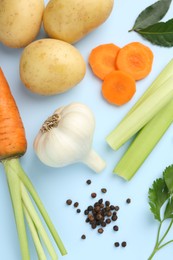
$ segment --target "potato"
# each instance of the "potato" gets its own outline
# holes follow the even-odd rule
[[[60,40],[52,39],[43,39],[32,42],[28,45],[24,50],[21,56],[20,61],[20,76],[21,80],[28,89],[33,92],[42,95],[53,95],[57,94],[62,93],[70,89],[79,83],[83,78],[85,74],[86,70],[86,65],[84,60],[81,54],[75,47],[68,43],[64,42]]]
[[[11,0],[0,0],[0,42],[9,47],[13,48],[17,48],[24,47],[35,39],[39,31],[41,26],[44,8],[44,0],[15,0],[17,1]]]
[[[78,41],[83,38],[83,37],[103,23],[109,16],[113,8],[114,0],[84,0],[86,1],[80,0],[50,0],[46,6],[43,16],[43,24],[45,32],[47,33],[49,37],[62,40],[70,43],[74,43]]]

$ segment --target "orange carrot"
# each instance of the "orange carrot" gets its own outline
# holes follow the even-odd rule
[[[92,50],[89,56],[89,64],[94,74],[99,78],[103,80],[107,74],[108,74],[112,71],[115,70],[115,60],[120,48],[114,44],[110,43],[111,44],[103,44],[96,47]]]
[[[131,74],[135,79],[135,80],[139,80],[147,76],[150,72],[152,68],[153,58],[153,53],[150,48],[141,43],[137,42],[132,42],[122,47],[118,53],[116,60],[115,65],[117,69],[125,71]]]
[[[27,146],[27,145],[24,128],[19,113],[16,103],[12,95],[7,81],[5,77],[1,68],[0,69],[0,122],[0,160],[5,159],[11,157],[18,157],[24,154],[26,150]]]
[[[20,244],[22,260],[29,260],[30,258],[25,221],[28,221],[29,226],[37,252],[39,259],[45,259],[45,256],[40,239],[41,237],[52,259],[57,259],[57,255],[39,216],[32,202],[31,198],[33,199],[37,208],[41,214],[47,226],[62,254],[66,254],[66,250],[53,224],[38,195],[31,182],[25,173],[20,164],[18,157],[22,156],[25,152],[27,147],[27,143],[25,135],[25,131],[23,125],[16,103],[11,93],[10,88],[1,68],[0,69],[0,161],[4,167],[12,202]]]
[[[114,71],[108,74],[105,78],[102,85],[102,94],[105,99],[110,103],[114,104],[118,106],[122,105],[128,102],[132,98],[136,91],[136,83],[133,77],[128,73],[123,71],[117,70],[118,71]]]

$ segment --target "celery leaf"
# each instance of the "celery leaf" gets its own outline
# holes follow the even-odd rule
[[[173,218],[173,198],[171,197],[170,197],[166,206],[164,214],[164,219]]]
[[[168,189],[164,180],[165,179],[160,178],[154,181],[152,186],[149,190],[149,194],[148,194],[150,209],[154,216],[158,221],[162,221],[161,220],[160,212],[161,208],[165,202],[169,197],[169,194]]]
[[[166,184],[170,193],[173,193],[173,165],[171,165],[167,167],[166,168],[163,173],[163,176]]]
[[[147,27],[158,22],[164,17],[168,10],[170,6],[171,2],[171,0],[160,0],[149,6],[141,12],[135,21],[133,28],[130,31],[142,29]]]

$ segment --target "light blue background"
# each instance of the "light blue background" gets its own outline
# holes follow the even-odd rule
[[[0,64],[8,80],[17,103],[25,126],[28,143],[27,153],[21,159],[21,163],[36,188],[60,235],[68,251],[68,255],[62,257],[58,251],[60,260],[116,259],[121,260],[146,260],[151,252],[154,245],[158,224],[150,213],[147,196],[149,188],[155,179],[160,177],[165,167],[173,163],[173,126],[171,126],[157,146],[131,181],[127,182],[112,174],[112,170],[124,151],[127,145],[115,152],[110,149],[105,141],[105,137],[118,123],[173,56],[173,48],[164,48],[152,45],[133,32],[129,32],[138,14],[146,7],[155,1],[124,0],[120,1],[115,1],[114,8],[109,18],[106,22],[75,45],[81,52],[86,62],[91,49],[100,44],[113,42],[121,47],[126,44],[133,41],[139,41],[151,47],[154,54],[153,68],[150,75],[145,79],[138,82],[136,96],[127,104],[119,108],[109,104],[101,97],[101,81],[94,77],[88,65],[86,75],[83,81],[69,92],[60,95],[49,97],[43,97],[30,93],[22,84],[19,77],[19,62],[22,49],[11,49],[0,44]],[[94,137],[93,146],[106,161],[108,167],[100,174],[94,173],[84,165],[78,164],[58,169],[54,169],[44,166],[36,157],[33,150],[33,141],[43,121],[58,107],[75,101],[86,103],[92,110],[96,119],[96,127]],[[89,194],[94,191],[98,193],[98,198],[102,197],[120,206],[118,223],[120,229],[117,233],[112,230],[112,223],[105,228],[104,234],[100,235],[86,224],[83,213],[77,214],[73,208],[65,206],[65,201],[69,198],[80,203],[80,207],[83,211],[92,201]],[[3,168],[0,168],[0,259],[11,260],[20,260],[20,252],[18,240],[9,193]],[[173,245],[169,245],[158,253],[154,259],[161,260],[172,259],[173,251]],[[114,241],[127,241],[127,248],[117,248],[113,246]],[[28,231],[32,260],[38,259]],[[172,5],[164,20],[172,18],[173,6]],[[103,197],[100,192],[101,187],[106,187],[108,191]],[[128,205],[124,202],[129,196],[133,202]],[[84,232],[88,238],[83,241],[80,237]],[[89,186],[85,183],[87,179],[91,179],[93,183]],[[39,38],[45,37],[44,32],[40,31]]]

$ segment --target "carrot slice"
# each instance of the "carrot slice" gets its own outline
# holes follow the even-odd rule
[[[27,145],[24,128],[23,125],[16,103],[11,93],[9,85],[5,77],[1,68],[0,69],[0,122],[0,160],[1,160],[12,157],[18,157],[24,154],[26,150],[27,146]]]
[[[136,91],[136,83],[134,78],[128,73],[123,71],[117,70],[118,71],[114,71],[107,75],[104,80],[102,86],[102,94],[105,99],[110,103],[120,106],[126,103],[131,100]]]
[[[107,74],[108,74],[112,71],[115,70],[115,61],[118,53],[120,49],[121,48],[112,43],[108,43],[110,44],[103,44],[96,47],[92,50],[89,56],[89,64],[94,74],[99,78],[103,80]]]
[[[117,56],[116,60],[115,65],[117,69],[125,71],[131,74],[135,79],[135,80],[139,80],[146,77],[150,72],[152,68],[153,58],[153,53],[150,48],[141,43],[137,42],[133,42],[128,44],[121,48]]]

